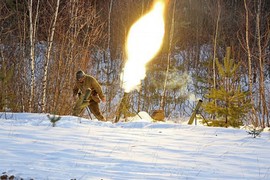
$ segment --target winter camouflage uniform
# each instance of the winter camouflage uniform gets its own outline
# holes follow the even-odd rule
[[[77,116],[82,112],[84,108],[88,106],[92,114],[99,120],[105,121],[104,117],[101,113],[99,107],[100,99],[104,99],[105,97],[103,93],[100,85],[95,78],[89,75],[85,74],[81,71],[83,75],[84,80],[80,82],[77,77],[77,80],[73,89],[73,96],[75,96],[79,93],[79,99],[77,100],[75,105],[73,109],[73,116]]]

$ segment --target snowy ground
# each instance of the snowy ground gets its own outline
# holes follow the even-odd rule
[[[154,179],[165,180],[174,179],[270,179],[270,132],[262,132],[260,137],[254,138],[247,134],[246,130],[235,129],[215,128],[182,124],[167,123],[150,123],[147,118],[127,123],[121,123],[113,124],[109,122],[102,122],[69,116],[63,116],[54,128],[45,114],[16,113],[8,114],[0,113],[0,174],[14,175],[18,178],[41,180],[66,180],[70,179],[83,180],[87,179],[100,180],[116,179],[115,180],[145,179],[149,180]]]

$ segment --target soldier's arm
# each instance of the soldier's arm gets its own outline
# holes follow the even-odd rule
[[[101,87],[97,80],[94,78],[92,80],[92,85],[93,89],[97,92],[101,100],[104,100],[105,98],[105,96],[104,95]]]
[[[79,90],[79,87],[78,89],[77,84],[75,84],[75,86],[73,88],[73,97],[74,97],[78,94]]]

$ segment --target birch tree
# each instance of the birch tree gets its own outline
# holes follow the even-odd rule
[[[221,11],[220,0],[218,0],[217,11],[218,11],[216,23],[215,28],[214,43],[213,59],[213,65],[212,63],[213,73],[213,88],[216,89],[216,57],[217,51],[216,53],[217,49],[217,41],[219,28],[220,18]],[[214,104],[217,105],[216,100],[214,100]]]
[[[166,70],[164,83],[163,90],[163,94],[161,98],[160,106],[160,110],[161,108],[164,112],[165,100],[166,92],[168,77],[170,65],[171,64],[170,60],[172,44],[173,39],[174,35],[175,21],[175,12],[176,4],[176,0],[174,0],[173,5],[173,9],[171,23],[171,28],[169,38],[169,47],[167,57],[167,65]]]
[[[113,3],[113,0],[110,0],[109,8],[108,19],[108,25],[107,46],[105,52],[105,65],[106,81],[106,88],[105,93],[107,96],[108,100],[105,108],[106,114],[107,117],[108,115],[108,111],[110,111],[111,107],[111,103],[112,97],[107,95],[109,94],[110,76],[111,72],[110,74],[112,64],[111,55],[110,47],[111,41],[111,19]]]
[[[45,59],[44,68],[44,72],[42,84],[42,102],[41,104],[42,108],[42,112],[44,113],[46,109],[46,99],[47,85],[47,81],[48,65],[49,65],[51,52],[54,38],[55,29],[58,13],[59,6],[60,0],[57,0],[57,2],[54,17],[50,31],[48,38],[48,46]]]
[[[33,13],[33,0],[29,0],[28,2],[29,18],[29,31],[30,49],[30,64],[31,78],[30,87],[29,106],[29,112],[32,112],[33,110],[33,103],[35,95],[35,40],[37,25],[37,20],[39,9],[39,0],[38,0],[37,5],[36,15],[34,18]]]
[[[259,124],[258,118],[256,114],[253,95],[253,84],[252,67],[251,52],[249,42],[249,11],[246,0],[244,0],[245,12],[245,30],[245,34],[246,48],[248,60],[248,72],[249,84],[249,88],[251,103],[253,115],[251,120],[255,126],[258,126]]]
[[[262,52],[261,38],[261,27],[260,23],[261,19],[261,0],[257,0],[257,4],[256,21],[256,35],[258,52],[259,70],[260,74],[259,75],[259,90],[260,98],[261,104],[260,102],[261,114],[261,123],[262,127],[265,127],[265,123],[268,122],[268,112],[266,102],[265,91],[265,87],[264,82],[265,84],[264,75],[264,64]],[[268,125],[269,127],[269,122]],[[266,120],[267,118],[267,122]]]

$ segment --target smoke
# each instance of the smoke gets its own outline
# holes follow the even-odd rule
[[[192,83],[192,79],[191,78],[188,74],[187,72],[182,72],[178,69],[174,68],[172,70],[171,68],[167,75],[166,89],[169,90],[180,90],[182,94],[187,94],[188,91],[187,90],[188,84]],[[165,83],[166,76],[166,72],[162,72],[158,71],[159,72],[155,72],[148,75],[149,81],[150,79],[151,84],[157,88],[163,88]]]

